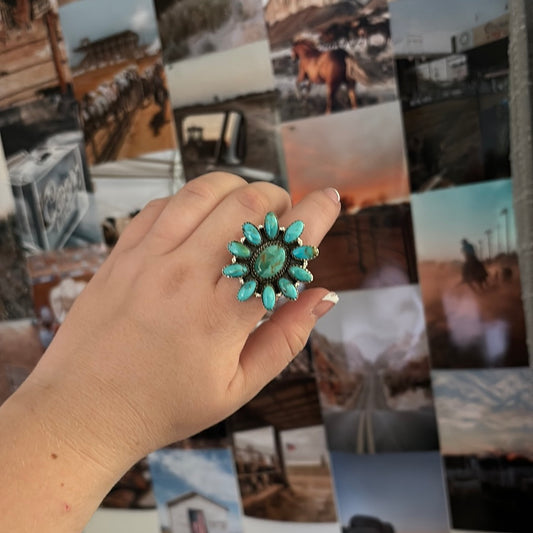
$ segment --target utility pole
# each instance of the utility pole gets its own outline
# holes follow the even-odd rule
[[[488,229],[484,231],[487,237],[488,249],[488,255],[487,259],[490,261],[492,257],[492,243],[491,239],[493,231],[492,229]]]
[[[478,256],[479,260],[482,260],[483,258],[483,241],[484,240],[480,239],[478,241],[478,251],[479,249]]]

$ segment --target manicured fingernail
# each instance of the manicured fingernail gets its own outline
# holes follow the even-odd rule
[[[334,292],[330,292],[324,296],[321,300],[314,308],[312,312],[317,318],[319,318],[326,314],[331,309],[338,303],[339,299],[338,295]]]
[[[331,198],[335,203],[339,203],[340,201],[340,195],[338,191],[334,188],[330,187],[324,190],[325,194]]]

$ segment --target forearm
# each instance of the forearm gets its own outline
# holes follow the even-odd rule
[[[104,462],[98,460],[98,450],[107,444],[100,442],[101,436],[92,435],[84,429],[84,412],[76,416],[75,402],[65,399],[63,408],[59,408],[58,396],[49,394],[30,384],[23,385],[0,409],[0,470],[3,482],[0,486],[0,530],[13,532],[68,533],[81,531],[104,497],[129,464],[128,458],[117,454],[115,463],[109,460],[109,452]],[[94,454],[87,451],[94,445]]]

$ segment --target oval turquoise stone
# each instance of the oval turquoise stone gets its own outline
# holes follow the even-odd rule
[[[276,299],[275,292],[272,286],[271,285],[267,285],[263,290],[262,295],[262,301],[265,308],[270,311],[274,308],[275,303]]]
[[[290,267],[289,272],[293,278],[299,281],[306,282],[311,282],[313,279],[312,273],[303,268],[295,266],[291,266],[293,267]]]
[[[270,239],[274,239],[277,236],[279,228],[278,220],[276,216],[273,212],[269,212],[265,217],[264,227],[267,235]]]
[[[254,269],[258,276],[263,279],[268,279],[274,277],[284,268],[286,259],[286,253],[285,249],[277,245],[273,244],[263,249],[256,259],[254,265]]]
[[[258,229],[251,223],[247,222],[248,223],[243,224],[242,231],[247,241],[256,246],[260,245],[262,241],[261,235]]]
[[[291,243],[295,241],[299,238],[303,231],[304,227],[304,222],[298,220],[292,223],[291,223],[289,227],[285,230],[284,241],[287,243]]]
[[[283,295],[288,298],[295,301],[298,297],[298,292],[296,288],[288,279],[284,278],[280,278],[278,281],[278,285]]]
[[[246,259],[250,257],[251,253],[250,249],[240,242],[236,241],[233,241],[228,244],[228,251],[237,257]]]
[[[222,271],[224,275],[230,277],[234,278],[238,278],[248,273],[248,267],[245,265],[243,265],[236,263],[225,266]]]
[[[254,293],[257,286],[257,283],[254,279],[243,284],[238,292],[237,297],[239,301],[245,301],[249,299]]]
[[[318,256],[318,248],[311,246],[301,246],[292,250],[292,254],[295,258],[303,260],[309,260],[313,259]]]

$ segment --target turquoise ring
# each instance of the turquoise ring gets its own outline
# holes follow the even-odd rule
[[[298,289],[299,284],[312,282],[313,277],[307,266],[309,261],[317,257],[319,252],[317,247],[304,245],[300,237],[304,229],[304,223],[298,219],[286,228],[280,227],[277,217],[272,211],[265,215],[264,224],[256,226],[248,221],[242,225],[243,237],[238,241],[230,241],[227,247],[232,256],[232,263],[222,268],[222,274],[229,278],[239,279],[241,286],[237,294],[238,301],[246,301],[252,296],[261,297],[264,308],[268,311],[272,311],[278,298],[282,295],[290,300],[296,300],[299,294]]]

